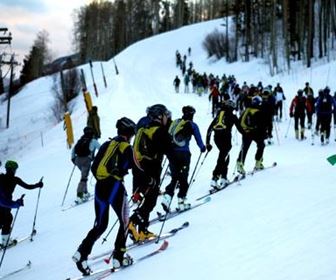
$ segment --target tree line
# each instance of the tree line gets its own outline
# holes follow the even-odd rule
[[[219,59],[224,57],[229,63],[239,60],[248,61],[253,57],[263,58],[268,61],[272,74],[290,68],[292,61],[299,60],[303,61],[307,67],[311,67],[312,59],[327,57],[330,61],[332,52],[335,48],[336,20],[336,0],[330,0],[214,0],[177,0],[173,1],[153,0],[116,0],[112,2],[104,0],[96,0],[75,10],[73,18],[74,26],[73,34],[74,52],[78,54],[77,64],[86,63],[91,60],[109,60],[128,46],[145,38],[190,24],[218,18],[225,18],[220,29],[209,33],[203,42],[209,56],[215,56]],[[40,31],[29,53],[24,59],[20,79],[22,85],[45,74],[43,67],[51,61],[50,51],[48,47],[49,40],[47,31]]]

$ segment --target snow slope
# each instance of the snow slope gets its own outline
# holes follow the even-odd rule
[[[278,138],[274,145],[265,147],[264,164],[278,163],[277,167],[257,174],[213,196],[210,203],[165,222],[165,231],[189,221],[191,226],[169,240],[169,248],[163,254],[109,277],[113,279],[138,279],[155,280],[182,279],[279,280],[283,279],[328,280],[335,279],[336,226],[334,221],[336,214],[336,190],[334,184],[334,171],[324,158],[335,152],[334,131],[329,146],[311,145],[310,131],[307,131],[308,140],[300,142],[294,139],[293,123],[287,118],[277,125]],[[31,259],[33,265],[30,270],[13,276],[9,279],[62,279],[80,274],[71,260],[72,255],[94,222],[93,202],[63,212],[60,205],[72,168],[69,151],[66,146],[63,124],[56,124],[50,113],[50,107],[53,101],[51,90],[52,78],[46,77],[35,81],[26,86],[21,93],[12,99],[10,129],[5,129],[6,103],[0,104],[0,144],[1,148],[0,159],[3,163],[8,159],[18,160],[20,166],[17,175],[30,183],[37,182],[43,175],[45,186],[42,190],[36,225],[37,234],[33,242],[28,241],[7,251],[0,273],[2,275],[14,270]],[[306,81],[310,82],[315,91],[327,85],[334,91],[336,87],[334,76],[335,62],[319,65],[307,70],[299,64],[293,66],[291,73],[282,73],[274,77],[268,76],[268,66],[258,60],[248,63],[227,64],[223,61],[214,63],[208,60],[201,44],[206,34],[216,28],[221,29],[221,19],[185,27],[139,42],[129,47],[115,58],[120,74],[116,76],[112,60],[104,64],[108,87],[104,88],[99,62],[94,64],[94,71],[100,98],[93,96],[93,89],[88,65],[83,66],[94,103],[98,106],[101,119],[102,141],[116,134],[115,121],[125,115],[136,121],[145,114],[146,107],[156,103],[164,103],[172,112],[174,118],[180,117],[182,105],[193,105],[197,110],[194,120],[200,127],[203,137],[211,120],[207,96],[200,97],[193,94],[175,94],[171,83],[176,75],[180,75],[180,71],[175,67],[175,50],[186,53],[188,46],[192,48],[191,60],[197,71],[218,74],[234,74],[241,85],[245,81],[256,84],[260,79],[264,85],[281,83],[287,97],[285,108],[287,113],[290,101],[299,87],[303,87]],[[20,210],[13,232],[14,237],[25,236],[31,232],[38,190],[28,191],[17,187],[14,198],[25,192],[25,206]],[[218,151],[214,148],[204,162],[188,195],[190,202],[207,192]],[[72,117],[76,140],[80,135],[87,120],[83,99],[79,96]],[[240,146],[240,137],[234,134],[229,173],[231,178]],[[75,197],[75,191],[79,178],[79,171],[75,170],[65,204],[70,205]],[[103,246],[99,239],[93,249],[93,255],[112,248],[116,230]],[[255,148],[252,144],[246,162],[246,170],[253,169]],[[135,258],[153,249],[154,245],[129,252]],[[199,155],[199,150],[193,140],[191,171]],[[131,174],[126,179],[127,190],[131,191]],[[117,218],[111,210],[110,226]],[[160,224],[151,227],[152,232],[159,232]],[[95,180],[91,179],[89,189],[93,192]],[[107,266],[102,263],[94,267]]]

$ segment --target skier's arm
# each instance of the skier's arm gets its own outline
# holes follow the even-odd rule
[[[197,144],[201,151],[201,152],[205,152],[206,148],[202,140],[202,138],[198,127],[196,123],[192,122],[192,126],[193,134],[195,138]]]
[[[215,119],[213,119],[209,126],[207,130],[206,139],[206,145],[209,145],[211,140],[211,136],[213,129],[213,127],[216,121],[216,117]]]

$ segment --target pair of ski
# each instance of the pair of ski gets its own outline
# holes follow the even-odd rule
[[[239,183],[242,179],[243,180],[249,175],[253,176],[255,173],[269,169],[277,166],[277,162],[273,162],[272,165],[267,166],[262,169],[258,169],[254,168],[253,170],[248,172],[244,174],[239,174],[237,175],[229,182],[222,188],[219,189],[211,188],[208,193],[196,199],[196,201],[198,201],[206,198],[212,195],[225,189],[229,186],[235,183]]]
[[[36,229],[34,229],[30,235],[20,238],[16,238],[11,241],[13,242],[9,244],[6,248],[7,249],[9,249],[16,246],[18,244],[23,242],[27,240],[29,240],[33,241],[33,236],[35,236],[37,232],[36,233]],[[0,249],[0,251],[4,249],[5,248],[1,246]]]
[[[121,271],[125,269],[134,265],[135,264],[154,256],[166,250],[169,244],[167,240],[164,240],[163,242],[158,248],[151,252],[135,260],[134,259],[132,264],[128,266],[123,266],[119,268],[107,268],[99,269],[95,271],[91,272],[91,274],[86,276],[82,276],[71,278],[66,278],[66,280],[79,280],[83,279],[88,280],[94,280],[103,279],[114,273]]]
[[[206,203],[210,202],[211,198],[209,197],[207,197],[201,201],[195,201],[195,202],[191,204],[190,208],[188,208],[184,210],[180,211],[182,210],[175,209],[165,213],[157,212],[157,217],[154,218],[149,221],[150,225],[152,225],[159,222],[163,222],[164,220],[168,220],[177,216],[183,213],[187,212],[200,206]]]
[[[62,211],[66,211],[73,208],[86,203],[93,200],[94,199],[94,195],[90,195],[87,199],[82,201],[83,202],[78,202],[76,201],[69,205],[69,206],[62,208]]]
[[[179,227],[174,228],[167,232],[160,235],[159,239],[158,241],[158,237],[153,237],[149,238],[144,241],[140,242],[135,242],[127,246],[126,249],[128,251],[138,247],[141,246],[149,245],[169,238],[175,235],[180,231],[183,229],[187,228],[189,226],[189,222],[186,221]],[[90,264],[94,264],[101,261],[101,258],[105,257],[111,254],[112,250],[109,250],[97,255],[95,255],[89,258]]]
[[[26,264],[22,267],[6,274],[4,275],[0,275],[0,279],[4,279],[11,276],[15,275],[23,271],[30,269],[32,264],[31,261],[28,261],[27,264]]]
[[[189,222],[184,222],[180,227],[172,229],[168,233],[160,235],[159,241],[157,237],[147,239],[146,241],[139,243],[135,243],[128,246],[127,250],[138,247],[138,246],[151,244],[163,240],[162,244],[157,248],[149,253],[137,259],[133,260],[132,264],[128,266],[123,266],[116,269],[111,267],[107,268],[100,269],[93,271],[90,275],[86,276],[82,276],[71,278],[66,278],[66,280],[79,280],[83,279],[90,280],[94,280],[103,279],[114,273],[118,272],[127,268],[135,264],[154,256],[166,250],[169,244],[166,239],[174,235],[181,230],[189,226]],[[89,260],[99,259],[110,254],[112,252],[110,251],[90,258]]]

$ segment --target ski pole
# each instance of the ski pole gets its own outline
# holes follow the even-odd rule
[[[169,166],[169,162],[162,177],[160,181],[159,188],[160,188],[168,172]]]
[[[63,198],[61,206],[65,205],[64,204],[64,203],[68,190],[71,180],[72,177],[76,166],[74,163],[74,165],[70,175],[68,182]]]
[[[17,218],[20,207],[18,207],[14,217],[12,225],[10,231],[8,235],[8,237],[7,241],[3,250],[3,252],[0,263],[0,269],[3,262],[6,251],[9,243],[12,232],[16,219]],[[20,199],[23,199],[25,195],[26,194],[23,194]]]
[[[39,203],[40,196],[41,190],[41,188],[39,188],[37,201],[36,206],[35,213],[34,217],[32,230],[30,238],[30,241],[33,241],[33,237],[36,233],[35,225],[36,221],[37,214]],[[39,182],[42,182],[43,178],[43,176],[42,176]]]
[[[170,209],[173,198],[170,201],[168,208],[168,211],[166,211],[164,219],[162,222],[162,223],[159,233],[155,242],[156,243],[158,243],[160,240],[161,235],[166,221],[169,213],[170,211]],[[177,188],[178,182],[179,181],[177,181],[174,187],[174,193],[176,188]]]
[[[193,183],[195,182],[195,178],[198,174],[200,170],[203,165],[206,158],[209,153],[209,151],[207,151],[198,169],[197,168],[197,172],[195,174],[196,169],[201,157],[202,153],[201,153],[195,166],[195,168],[192,176],[189,183],[189,189],[192,184]]]
[[[287,138],[289,130],[291,124],[292,118],[290,118],[287,129],[285,136],[285,138]]]
[[[200,153],[200,154],[197,161],[192,174],[189,182],[189,188],[191,184],[193,182],[193,178],[194,178],[196,170],[200,160],[202,153]],[[206,156],[208,153],[207,151]]]
[[[280,145],[279,134],[278,135],[278,130],[276,122],[272,122],[274,123],[275,133],[276,131],[276,136],[278,143],[278,145]]]

